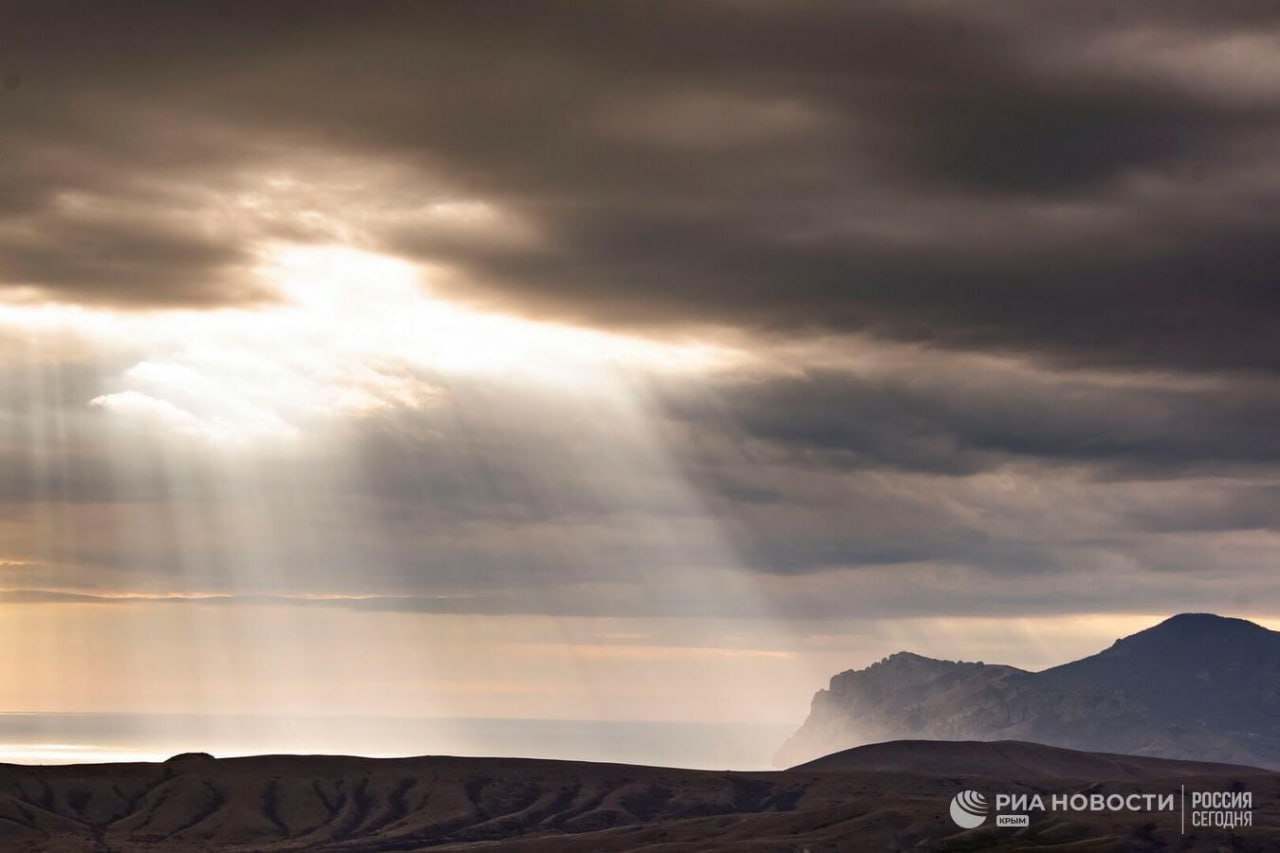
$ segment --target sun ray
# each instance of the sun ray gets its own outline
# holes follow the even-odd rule
[[[242,308],[130,313],[16,302],[0,305],[0,325],[29,335],[29,359],[74,362],[83,351],[109,350],[117,373],[97,367],[96,395],[30,410],[24,442],[67,441],[65,427],[35,419],[76,411],[109,462],[100,506],[70,509],[52,494],[40,506],[72,514],[60,522],[69,531],[95,513],[110,536],[108,588],[82,601],[132,608],[146,619],[112,623],[126,681],[138,682],[146,665],[173,684],[168,710],[214,709],[251,716],[254,742],[296,742],[296,715],[369,710],[438,719],[432,738],[456,738],[458,749],[485,749],[473,730],[446,721],[469,714],[480,691],[541,690],[538,683],[573,685],[574,700],[542,701],[534,716],[570,707],[587,719],[611,719],[624,712],[601,664],[571,625],[576,610],[605,613],[638,594],[653,613],[702,607],[716,593],[765,605],[665,446],[659,410],[645,388],[656,376],[686,380],[739,363],[741,355],[718,345],[658,342],[488,313],[436,299],[417,268],[403,261],[350,248],[274,246],[264,250],[256,274],[275,300]],[[395,602],[407,586],[431,596],[457,582],[480,594],[524,560],[517,545],[497,569],[441,567],[429,544],[416,554],[413,535],[355,496],[378,487],[379,470],[365,470],[350,425],[394,422],[400,413],[438,419],[448,443],[434,442],[430,465],[411,475],[427,451],[414,436],[398,444],[389,463],[414,479],[398,506],[430,527],[447,526],[454,507],[439,501],[442,453],[449,480],[477,490],[476,504],[495,508],[508,529],[537,538],[536,554],[513,599],[546,655],[540,674],[519,675],[503,662],[463,676],[451,649],[433,649],[433,616],[417,615],[381,641],[315,633],[319,624],[335,621],[325,599]],[[156,737],[234,743],[247,724],[207,714],[187,719],[177,734],[152,717]],[[369,703],[370,667],[350,649],[373,649],[396,666],[405,688],[393,700]],[[480,649],[503,649],[510,616],[464,615],[470,642]],[[580,537],[531,522],[529,512],[576,515],[589,508]],[[181,676],[164,655],[139,654],[157,629],[186,652]],[[65,464],[67,447],[34,445],[33,464]],[[656,531],[663,518],[692,519],[671,543]],[[570,477],[536,461],[541,458],[577,459]],[[599,730],[590,748],[609,755],[610,736]],[[501,461],[503,445],[521,446],[528,457]],[[164,607],[185,607],[190,619],[159,618]],[[22,373],[29,383],[49,380],[34,364]],[[42,468],[31,475],[42,483],[58,482],[57,473]],[[396,557],[369,538],[401,543]],[[725,682],[725,702],[746,691]],[[725,678],[706,669],[704,688]],[[29,394],[65,393],[42,385]],[[62,707],[84,705],[67,694]]]

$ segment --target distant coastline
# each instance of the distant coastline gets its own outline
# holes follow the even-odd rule
[[[440,754],[617,762],[697,769],[767,770],[773,750],[795,730],[795,724],[480,718],[230,715],[119,713],[50,713],[0,712],[0,764],[57,764],[163,760],[179,752],[198,751],[225,757],[273,753],[318,754],[357,754],[380,758]]]

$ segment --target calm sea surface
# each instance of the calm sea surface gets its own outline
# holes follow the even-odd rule
[[[768,769],[773,754],[798,725],[789,724],[378,717],[295,717],[250,715],[71,714],[0,713],[0,762],[30,764],[160,760],[183,751],[201,751],[223,756],[275,753],[310,754],[354,754],[374,756],[451,755],[529,757],[616,762],[702,769]]]

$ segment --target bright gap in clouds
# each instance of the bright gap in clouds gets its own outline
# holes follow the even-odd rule
[[[33,332],[62,334],[141,355],[114,389],[90,402],[115,413],[148,419],[173,430],[229,444],[299,436],[309,424],[337,415],[359,415],[390,407],[418,408],[430,404],[438,390],[436,378],[474,376],[560,387],[575,393],[618,393],[618,383],[629,371],[696,373],[730,361],[729,351],[704,344],[669,344],[476,310],[432,297],[418,267],[399,259],[343,246],[276,246],[264,252],[255,274],[279,298],[267,304],[228,309],[125,314],[56,305],[10,304],[0,306],[0,323]]]

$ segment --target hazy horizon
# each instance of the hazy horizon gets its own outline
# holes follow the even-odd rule
[[[805,711],[786,719],[751,718],[739,708],[697,719],[572,719],[541,717],[424,717],[400,714],[373,715],[310,713],[209,713],[0,711],[0,762],[27,765],[162,761],[182,752],[206,752],[221,758],[268,754],[344,754],[374,757],[408,757],[426,755],[495,756],[617,763],[697,769],[774,770],[774,755],[804,720],[810,695],[798,693],[783,704],[804,705]],[[1006,637],[991,641],[985,661],[1036,671],[1101,651],[1111,644],[1106,638],[1075,656],[1047,660]],[[832,669],[830,676],[847,669],[861,669],[900,650],[949,660],[946,643],[928,645],[890,650]],[[1135,632],[1163,620],[1134,618]],[[1280,630],[1280,622],[1254,621],[1272,630]]]
[[[161,762],[178,754],[201,751],[222,758],[268,754],[349,755],[383,758],[441,755],[548,759],[649,765],[696,769],[771,770],[773,754],[795,727],[789,724],[653,721],[615,721],[497,718],[437,718],[333,716],[118,714],[26,714],[0,713],[0,763],[36,765],[131,762]]]

